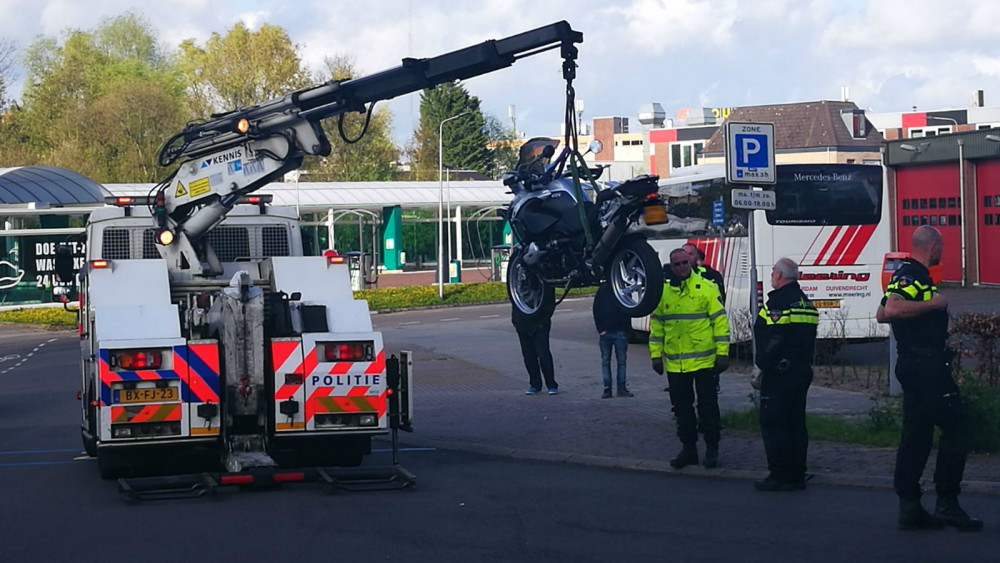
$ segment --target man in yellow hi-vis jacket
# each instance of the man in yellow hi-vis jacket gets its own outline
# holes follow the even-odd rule
[[[710,468],[718,466],[718,446],[721,428],[718,401],[717,376],[728,367],[729,339],[728,320],[716,286],[700,277],[691,275],[690,255],[681,248],[670,253],[670,267],[662,298],[651,316],[649,346],[653,369],[660,375],[667,371],[671,403],[677,424],[677,434],[683,445],[682,452],[670,462],[672,467],[679,468],[699,462],[696,444],[699,424],[706,443],[704,466]],[[694,406],[697,391],[697,417]]]

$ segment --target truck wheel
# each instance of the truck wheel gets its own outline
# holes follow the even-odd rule
[[[97,457],[97,447],[96,438],[91,435],[88,439],[88,433],[81,428],[81,433],[82,441],[84,449],[88,456],[93,457]]]
[[[119,456],[105,451],[98,450],[96,453],[99,471],[102,478],[108,480],[122,478],[126,473],[126,467],[122,465]]]

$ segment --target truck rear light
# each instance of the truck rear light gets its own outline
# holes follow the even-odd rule
[[[330,264],[341,264],[345,263],[345,257],[341,256],[329,256],[327,257],[329,265]]]
[[[158,350],[122,350],[120,351],[113,351],[110,356],[110,363],[112,368],[116,368],[127,371],[144,370],[154,370],[159,369],[162,365],[162,353]]]
[[[90,267],[96,269],[105,269],[109,268],[111,263],[109,260],[100,259],[98,260],[93,260],[89,262]]]
[[[325,360],[328,362],[347,362],[370,361],[374,360],[373,344],[370,342],[343,342],[339,343],[327,343],[323,344]]]

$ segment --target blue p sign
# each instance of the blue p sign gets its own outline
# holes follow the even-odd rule
[[[747,134],[736,134],[735,138],[737,166],[751,168],[766,168],[768,165],[767,140],[767,135]]]

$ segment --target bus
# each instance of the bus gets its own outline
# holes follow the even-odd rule
[[[754,233],[758,284],[753,292],[750,287],[750,248],[748,228],[750,210],[732,208],[730,190],[747,187],[727,184],[724,165],[704,164],[679,170],[659,183],[660,193],[667,205],[669,221],[663,225],[642,228],[666,267],[671,251],[690,242],[707,254],[705,262],[723,274],[727,293],[726,308],[730,323],[732,343],[749,342],[752,332],[751,296],[761,299],[768,293],[771,268],[776,260],[786,256],[799,264],[799,284],[821,313],[817,338],[827,340],[827,344],[885,339],[889,329],[874,320],[882,296],[881,275],[884,255],[890,251],[889,203],[884,192],[883,169],[880,165],[828,164],[780,164],[776,166],[777,183],[765,188],[775,192],[776,209],[772,211],[754,210]],[[632,339],[649,331],[649,316],[632,319]],[[721,225],[712,224],[713,202],[723,201],[725,215]]]

